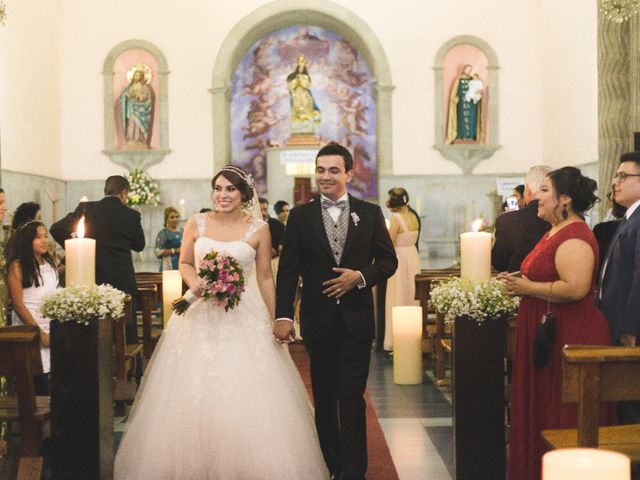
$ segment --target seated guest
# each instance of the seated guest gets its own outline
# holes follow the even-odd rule
[[[503,213],[497,217],[495,224],[495,240],[491,254],[492,267],[499,272],[506,271],[511,272],[518,271],[522,261],[538,242],[542,236],[550,227],[549,223],[538,217],[538,203],[536,198],[546,174],[551,170],[548,166],[541,165],[532,167],[527,174],[525,179],[524,196],[526,204],[524,208],[515,211]]]
[[[32,220],[22,226],[16,231],[8,267],[8,284],[13,306],[12,321],[13,325],[28,325],[37,326],[40,330],[41,352],[44,375],[36,378],[36,395],[48,395],[48,373],[50,369],[50,356],[49,319],[42,316],[40,312],[40,307],[44,296],[57,288],[59,282],[54,260],[48,252],[48,237],[46,228],[40,221]]]
[[[593,345],[610,345],[610,331],[606,320],[595,304],[595,281],[598,268],[598,247],[594,236],[584,220],[585,212],[591,209],[597,199],[594,193],[597,187],[596,181],[582,175],[578,168],[565,167],[549,173],[544,180],[538,197],[538,215],[551,224],[551,228],[522,262],[521,277],[504,275],[507,292],[511,295],[522,297],[517,316],[515,348],[513,362],[511,412],[511,426],[509,438],[509,480],[540,479],[541,458],[545,450],[541,436],[541,430],[575,428],[577,420],[576,404],[562,402],[562,348],[568,344]],[[603,405],[601,422],[605,424],[614,418],[612,407]],[[541,320],[549,311],[555,318],[555,327],[549,321],[543,331],[539,331]],[[547,335],[539,335],[545,330],[549,331]]]
[[[177,270],[179,261],[180,251],[180,246],[182,241],[183,229],[179,226],[180,214],[174,207],[167,207],[164,211],[164,228],[157,234],[155,246],[155,256],[160,259],[160,264],[159,271],[168,270]]]
[[[264,221],[268,223],[272,242],[272,258],[279,256],[279,246],[281,246],[284,236],[285,226],[280,220],[270,217],[268,209],[269,203],[265,198],[259,198],[259,204]]]

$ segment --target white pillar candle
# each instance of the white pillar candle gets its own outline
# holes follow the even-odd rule
[[[460,234],[461,262],[461,277],[473,281],[478,281],[489,280],[491,275],[491,234],[487,232],[483,232],[474,231]],[[481,221],[478,220],[474,222],[474,230],[478,228]]]
[[[584,448],[577,449],[561,449],[548,452],[542,458],[542,480],[565,480],[569,479],[590,480],[630,480],[630,461],[628,457],[620,453],[604,450]]]
[[[415,210],[418,216],[421,216],[421,198],[419,195],[416,199]]]
[[[178,270],[164,270],[162,273],[162,286],[163,308],[163,325],[166,326],[172,313],[172,302],[182,296],[182,279]]]
[[[184,219],[186,215],[186,204],[185,199],[180,199],[179,202],[178,211],[182,219]]]
[[[408,385],[421,384],[423,380],[422,355],[422,307],[416,306],[397,306],[392,308],[392,325],[394,353],[393,354],[393,372],[395,384]]]
[[[66,264],[65,273],[65,286],[80,285],[95,285],[95,253],[96,243],[95,239],[84,238],[84,215],[78,223],[75,238],[65,240],[65,260]]]

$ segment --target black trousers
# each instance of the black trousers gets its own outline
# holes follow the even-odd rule
[[[371,340],[356,339],[348,332],[343,317],[338,312],[334,332],[324,341],[309,341],[305,339],[305,345],[310,357],[310,367],[315,410],[315,421],[324,458],[331,473],[344,479],[363,480],[367,466],[366,422],[364,394],[369,370],[371,347]]]

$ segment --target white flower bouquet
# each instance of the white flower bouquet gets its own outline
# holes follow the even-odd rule
[[[61,322],[73,321],[86,325],[92,322],[109,317],[118,318],[123,315],[125,294],[121,291],[109,285],[93,285],[89,286],[73,286],[56,290],[45,297],[40,309],[43,316]]]
[[[142,171],[138,169],[133,169],[127,177],[130,186],[128,200],[127,204],[131,206],[140,205],[158,205],[160,201],[160,194],[158,185],[150,176],[146,171]]]
[[[435,309],[444,314],[447,321],[451,322],[457,317],[468,316],[479,322],[489,319],[510,317],[515,314],[520,301],[519,297],[510,297],[507,293],[503,282],[495,278],[480,282],[474,282],[458,277],[453,277],[440,282],[432,289],[430,294],[431,302]]]

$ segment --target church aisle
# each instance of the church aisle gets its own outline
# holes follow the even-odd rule
[[[375,409],[400,480],[451,480],[454,474],[453,465],[451,402],[435,385],[431,377],[426,376],[423,385],[397,385],[393,383],[393,367],[390,359],[385,352],[373,352],[368,384],[368,390],[372,404]]]

